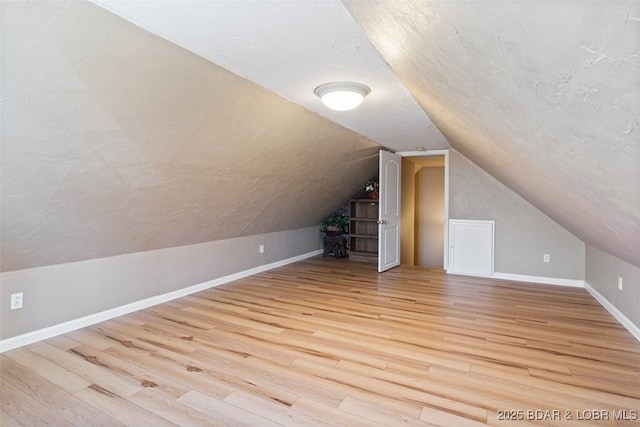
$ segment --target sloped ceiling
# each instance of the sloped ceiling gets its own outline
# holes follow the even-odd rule
[[[488,2],[407,0],[402,2],[344,0],[344,4],[369,38],[452,146],[584,241],[640,267],[640,1],[564,1]]]
[[[640,121],[639,3],[635,1],[597,2],[507,2],[395,1],[119,2],[95,0],[101,7],[87,2],[2,2],[2,271],[313,225],[355,191],[376,170],[376,142],[396,150],[452,146],[586,242],[640,267],[640,152],[638,132]],[[358,112],[339,115],[326,111],[311,93],[316,84],[339,79],[357,79],[372,86],[372,94]],[[134,25],[102,9],[109,7]]]
[[[376,171],[379,145],[139,28],[88,2],[2,2],[2,271],[11,270],[222,239],[314,225],[360,188]]]
[[[431,148],[448,148],[448,143],[367,38],[339,0],[305,1],[296,0],[220,1],[183,0],[146,2],[115,0],[90,0],[137,25],[262,86],[330,120],[397,151],[414,150],[418,147]],[[325,107],[312,90],[323,83],[345,80],[359,82],[370,86],[372,90],[364,104],[353,112],[335,112]]]

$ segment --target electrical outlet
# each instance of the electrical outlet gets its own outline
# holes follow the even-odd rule
[[[548,263],[550,262],[550,254],[543,254],[543,262]]]
[[[622,277],[618,277],[618,288],[621,292],[623,288],[623,282]]]
[[[10,307],[11,310],[23,308],[23,293],[13,293],[15,294],[11,294]]]
[[[259,253],[264,253],[265,251],[265,247],[262,243],[260,246],[259,244]]]

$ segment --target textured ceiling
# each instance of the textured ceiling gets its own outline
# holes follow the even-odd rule
[[[640,265],[640,1],[470,2],[434,1],[346,1],[345,5],[372,42],[447,139],[451,145],[581,239],[635,265]]]
[[[134,22],[136,26],[89,2],[1,2],[2,204],[2,270],[11,270],[313,225],[352,194],[376,169],[378,143],[398,151],[452,146],[586,242],[640,267],[640,69],[640,1],[478,2],[418,1],[276,1],[94,2]],[[318,83],[352,78],[370,85],[373,91],[360,109],[343,114],[327,112],[311,92]]]
[[[2,2],[2,271],[114,255],[315,225],[330,211],[337,208],[376,172],[378,145],[187,51],[146,32],[89,2]]]

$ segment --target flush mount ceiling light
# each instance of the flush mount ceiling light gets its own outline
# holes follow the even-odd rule
[[[338,111],[345,111],[354,109],[362,103],[366,95],[370,93],[370,88],[362,84],[354,82],[331,82],[319,86],[313,91],[322,101],[324,105],[333,110]]]

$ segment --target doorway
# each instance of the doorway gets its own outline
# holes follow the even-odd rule
[[[448,254],[447,247],[448,230],[446,226],[448,218],[448,153],[442,151],[419,153],[408,153],[402,157],[402,197],[401,264],[412,265],[436,269],[447,269]]]

